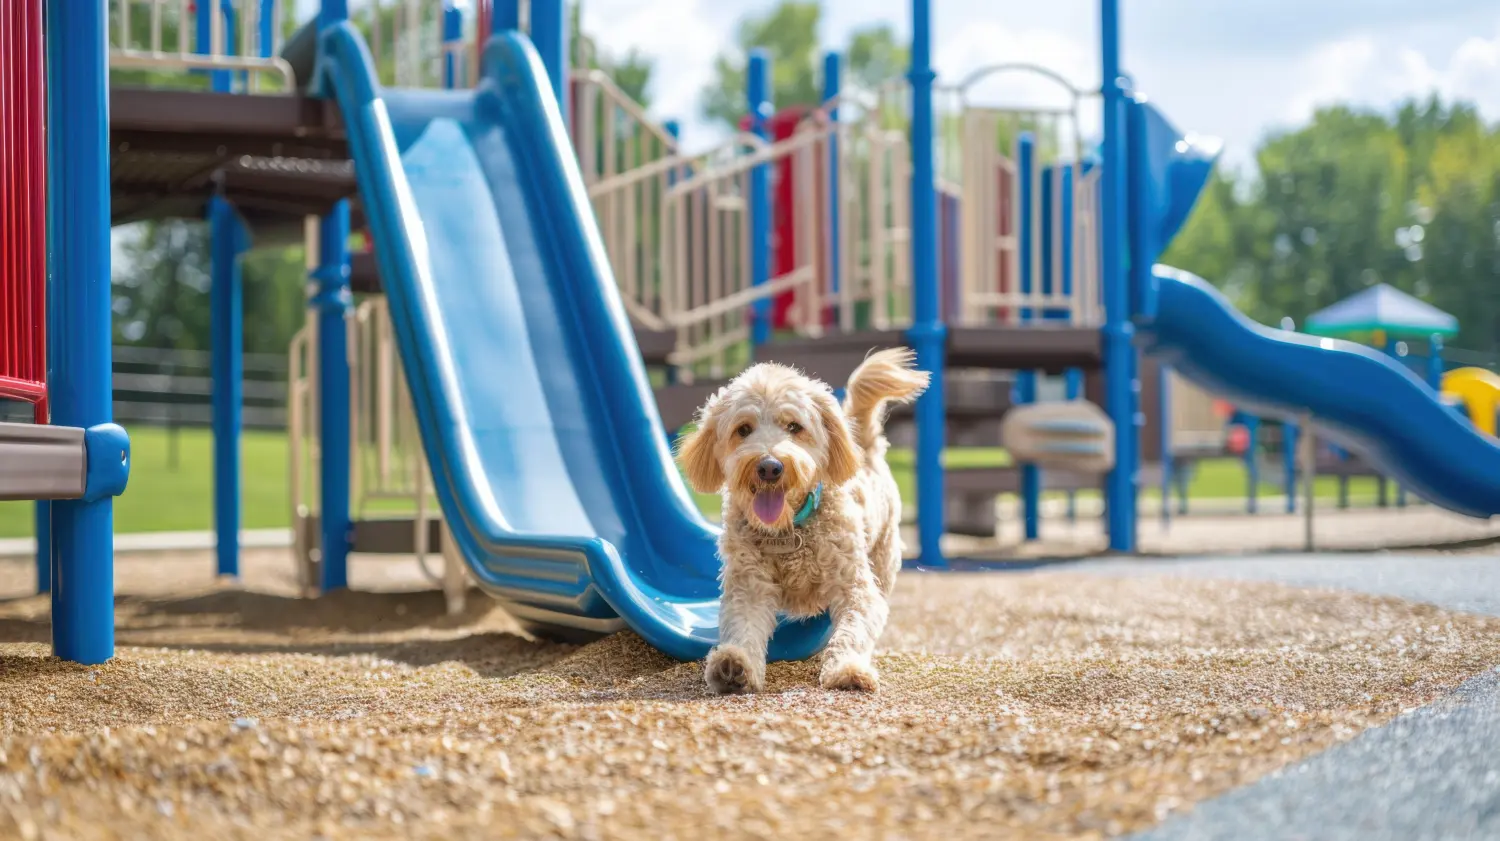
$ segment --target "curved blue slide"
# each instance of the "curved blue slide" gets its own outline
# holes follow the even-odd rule
[[[1160,266],[1154,272],[1158,288],[1156,317],[1137,326],[1143,346],[1195,383],[1260,413],[1293,417],[1310,411],[1318,427],[1427,500],[1465,515],[1484,518],[1500,513],[1500,441],[1485,434],[1440,402],[1439,395],[1405,366],[1378,350],[1349,342],[1272,329],[1256,323],[1237,311],[1212,285],[1188,273]]]
[[[629,627],[665,653],[684,660],[703,657],[719,636],[716,532],[695,507],[665,445],[666,437],[546,74],[528,39],[499,35],[486,46],[481,85],[464,91],[388,90],[379,87],[369,52],[355,28],[343,23],[321,34],[320,80],[340,105],[421,433],[446,523],[479,585],[525,622],[556,630],[601,634]],[[827,618],[782,624],[771,643],[772,659],[802,659],[820,650],[831,631]]]

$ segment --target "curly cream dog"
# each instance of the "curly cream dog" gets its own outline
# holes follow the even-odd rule
[[[717,694],[763,690],[766,652],[779,613],[799,619],[830,611],[834,630],[823,657],[819,684],[826,688],[876,691],[879,680],[871,658],[888,616],[887,601],[902,561],[900,494],[884,458],[889,445],[883,434],[883,411],[889,401],[911,401],[927,387],[929,374],[914,369],[912,351],[901,347],[872,354],[849,378],[846,405],[841,408],[828,386],[787,367],[768,363],[752,366],[711,397],[698,413],[697,429],[682,442],[677,457],[689,482],[702,493],[722,492],[724,530],[719,542],[722,592],[720,643],[706,659],[707,686]]]

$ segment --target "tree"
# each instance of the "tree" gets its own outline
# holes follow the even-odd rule
[[[581,17],[581,3],[574,3],[569,10],[569,67],[574,68],[602,69],[626,95],[644,107],[649,107],[649,91],[653,67],[649,58],[632,47],[622,56],[614,56],[600,49],[595,41],[582,30]]]
[[[761,48],[768,52],[772,71],[772,100],[776,107],[817,104],[821,99],[817,30],[821,15],[821,5],[813,0],[785,0],[766,14],[744,18],[736,25],[735,51],[715,58],[713,82],[702,91],[702,110],[706,117],[736,128],[746,111],[747,56],[752,49]]]
[[[734,49],[716,58],[712,81],[701,93],[701,106],[704,116],[736,128],[746,111],[746,79],[747,57],[752,48],[766,49],[772,64],[772,101],[775,107],[815,106],[823,102],[822,59],[817,33],[821,17],[821,4],[802,0],[785,0],[767,13],[742,19],[736,29]],[[900,42],[890,25],[876,24],[852,31],[843,53],[843,84],[873,91],[902,76],[909,63],[909,45]]]
[[[1459,347],[1489,352],[1500,349],[1500,128],[1486,126],[1469,103],[1445,104],[1436,98],[1404,103],[1387,115],[1338,106],[1321,109],[1306,126],[1266,137],[1257,150],[1258,176],[1249,180],[1215,176],[1163,261],[1198,273],[1219,284],[1254,318],[1273,325],[1288,315],[1299,323],[1311,312],[1381,281],[1398,287],[1460,316]]]
[[[867,26],[853,31],[844,58],[846,73],[845,85],[852,83],[867,90],[875,90],[903,77],[910,65],[910,52],[909,45],[899,42],[893,29],[886,23]]]

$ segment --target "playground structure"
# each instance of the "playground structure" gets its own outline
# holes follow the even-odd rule
[[[524,621],[556,631],[598,633],[628,626],[674,657],[699,657],[717,636],[712,529],[693,508],[667,452],[668,433],[720,378],[762,353],[839,383],[870,348],[909,343],[936,381],[914,413],[920,563],[940,568],[952,497],[985,498],[1009,481],[1031,506],[1054,476],[1058,420],[1086,422],[1091,460],[1079,485],[1103,486],[1111,548],[1132,551],[1142,465],[1155,445],[1166,482],[1178,443],[1136,430],[1141,384],[1154,377],[1132,342],[1132,329],[1175,374],[1154,375],[1173,393],[1179,374],[1256,411],[1316,421],[1430,500],[1478,517],[1500,510],[1495,447],[1402,366],[1369,349],[1251,327],[1203,282],[1152,264],[1189,212],[1217,150],[1180,134],[1138,95],[1121,88],[1116,3],[1102,0],[1104,140],[1096,157],[1084,154],[1076,123],[1082,92],[1063,83],[1063,108],[982,108],[966,99],[968,88],[934,89],[928,4],[916,0],[910,90],[843,91],[828,71],[826,104],[772,127],[767,61],[752,55],[746,132],[707,154],[684,155],[671,129],[655,126],[598,73],[565,74],[562,3],[536,0],[526,12],[482,5],[473,22],[437,3],[400,3],[391,35],[354,28],[344,3],[325,0],[316,19],[280,44],[276,3],[252,0],[192,7],[196,38],[186,46],[188,7],[159,0],[123,0],[109,44],[117,68],[208,71],[210,91],[119,88],[110,93],[109,146],[102,128],[105,58],[47,41],[47,60],[81,104],[67,115],[89,128],[67,136],[84,175],[48,173],[52,193],[111,207],[110,218],[53,220],[54,273],[46,315],[55,321],[49,382],[53,424],[91,430],[108,419],[108,382],[96,383],[85,412],[57,397],[80,375],[67,367],[88,356],[90,376],[107,379],[108,299],[74,314],[68,289],[82,259],[88,289],[107,288],[107,224],[168,216],[207,216],[212,230],[218,570],[238,572],[239,255],[253,243],[305,238],[312,281],[309,325],[294,344],[291,406],[298,549],[309,591],[344,588],[350,551],[443,554],[450,596],[468,574]],[[86,596],[55,588],[58,653],[92,663],[108,656],[108,497],[123,488],[124,458],[116,482],[82,488],[86,502],[54,503],[46,555],[60,585],[89,563]],[[1029,431],[1055,436],[1009,473],[942,469],[944,445],[998,434],[1004,407],[1031,404],[1059,384],[1064,408]],[[804,657],[827,636],[827,620],[783,625],[771,643],[773,657]],[[7,273],[0,289],[36,289],[35,271]],[[34,351],[21,376],[34,400],[41,390]],[[89,545],[79,545],[73,510],[89,511]],[[1211,425],[1180,426],[1207,437],[1188,446],[1217,447]],[[349,253],[350,229],[367,233],[368,253]],[[380,516],[391,498],[412,502],[400,518]],[[88,245],[62,254],[68,224]],[[1188,416],[1160,409],[1158,429]],[[101,9],[85,25],[106,29]],[[150,21],[143,39],[130,21]]]

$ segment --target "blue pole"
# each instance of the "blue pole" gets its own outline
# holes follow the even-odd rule
[[[240,24],[238,11],[233,0],[220,0],[220,7],[224,20],[225,48],[225,55],[236,55],[241,38],[239,31]],[[248,71],[225,73],[229,81],[226,91],[232,91],[234,87],[234,80],[239,79],[242,91],[248,90]]]
[[[348,245],[350,233],[350,209],[347,201],[339,201],[321,221],[319,233],[319,264],[312,275],[317,287],[311,304],[318,312],[319,372],[319,409],[321,452],[320,479],[321,493],[322,592],[348,588],[347,561],[350,548],[351,417],[350,372],[347,355],[347,320],[352,307]]]
[[[530,0],[530,37],[547,72],[565,126],[571,123],[568,105],[566,56],[567,52],[567,34],[565,0]]]
[[[491,27],[492,34],[499,34],[506,31],[520,30],[520,6],[521,0],[495,0],[492,10]]]
[[[213,0],[200,0],[196,3],[197,49],[198,54],[210,55],[213,51],[212,34],[212,16],[216,13],[223,15],[224,9],[220,2]],[[230,92],[232,84],[232,74],[228,71],[209,71],[211,90],[215,92]],[[232,51],[233,40],[230,33],[225,31],[226,53]]]
[[[275,0],[260,0],[259,15],[259,31],[258,36],[260,58],[269,58],[274,54],[275,24],[274,12],[276,5]]]
[[[1258,455],[1260,418],[1250,415],[1244,415],[1244,422],[1247,432],[1247,448],[1244,455],[1247,477],[1247,492],[1246,507],[1247,513],[1254,514],[1258,512],[1258,496],[1260,480]]]
[[[768,167],[763,164],[752,168],[750,179],[751,245],[751,286],[762,286],[770,281],[771,202]],[[771,73],[769,56],[764,49],[750,50],[747,72],[747,99],[751,132],[762,139],[767,139],[766,121],[771,115]],[[767,343],[771,336],[771,299],[763,298],[754,303],[752,319],[752,351]]]
[[[322,0],[319,11],[318,24],[320,30],[349,19],[349,7],[348,0]]]
[[[1103,88],[1103,129],[1101,187],[1102,286],[1106,321],[1102,333],[1103,357],[1106,380],[1106,410],[1115,426],[1116,463],[1106,480],[1106,501],[1110,550],[1118,552],[1136,551],[1136,421],[1137,385],[1132,374],[1134,327],[1130,319],[1125,257],[1122,240],[1126,225],[1125,153],[1118,0],[1100,0]]]
[[[674,149],[679,147],[681,132],[680,124],[677,120],[669,119],[663,121],[662,126],[664,130],[671,138]],[[668,364],[665,368],[664,374],[667,385],[676,385],[679,381],[679,372],[677,366]],[[679,177],[678,168],[674,167],[667,172],[667,184],[669,188],[675,185]],[[678,430],[668,430],[669,447],[675,447]]]
[[[209,204],[211,280],[210,296],[212,393],[211,412],[214,443],[214,515],[216,538],[217,573],[222,576],[239,576],[239,540],[241,524],[241,461],[243,354],[243,295],[240,257],[246,249],[248,234],[233,207],[221,197],[215,196]]]
[[[1175,467],[1172,434],[1172,422],[1171,367],[1164,364],[1158,367],[1158,391],[1159,401],[1158,408],[1161,470],[1160,487],[1161,523],[1164,528],[1170,524],[1170,503]]]
[[[1035,135],[1030,132],[1022,132],[1016,140],[1016,164],[1018,173],[1019,201],[1019,287],[1023,296],[1032,293],[1039,279],[1034,277],[1036,217],[1031,211],[1038,199],[1035,174],[1036,154]],[[1024,463],[1020,465],[1023,512],[1024,537],[1027,542],[1039,539],[1041,482],[1041,473],[1036,464]],[[1022,370],[1016,374],[1015,401],[1019,406],[1037,401],[1036,371]],[[1035,314],[1031,307],[1021,307],[1019,311],[1020,322],[1028,325]]]
[[[1386,354],[1390,356],[1404,366],[1404,362],[1400,358],[1398,351],[1399,342],[1396,338],[1388,336],[1386,340],[1384,349]],[[1396,487],[1396,503],[1397,507],[1405,507],[1406,503],[1406,498],[1404,486],[1397,482]]]
[[[1286,514],[1296,513],[1296,504],[1298,484],[1298,464],[1296,453],[1300,430],[1299,425],[1292,420],[1283,421],[1283,462],[1285,505]]]
[[[112,325],[110,274],[110,206],[106,8],[104,3],[67,3],[55,0],[45,4],[45,52],[48,104],[48,220],[50,248],[47,355],[51,423],[87,429],[112,421],[111,357]],[[97,665],[114,656],[114,586],[112,497],[52,502],[52,608],[53,654],[64,660]]]
[[[829,255],[828,263],[830,290],[834,303],[833,313],[836,321],[841,317],[838,301],[841,288],[842,255],[840,246],[841,241],[840,161],[839,136],[836,130],[829,138],[827,166],[828,177],[829,239],[825,246]],[[823,70],[823,100],[825,104],[834,103],[827,115],[836,127],[839,120],[838,99],[841,93],[841,58],[838,52],[829,52],[824,55]]]
[[[47,501],[36,501],[34,505],[34,530],[36,541],[36,555],[35,560],[38,594],[51,592],[52,584],[52,568],[53,564],[51,526],[51,503]]]
[[[1076,400],[1083,396],[1084,379],[1082,370],[1077,368],[1070,368],[1065,371],[1065,399],[1070,400]],[[1076,523],[1077,515],[1077,495],[1075,491],[1069,490],[1067,494],[1067,519],[1070,524]]]
[[[461,10],[455,7],[451,0],[446,0],[443,12],[443,38],[445,46],[443,65],[443,83],[445,88],[452,89],[459,87],[458,81],[459,77],[458,54],[451,48],[462,40],[463,15]]]
[[[912,95],[911,141],[911,200],[913,304],[913,321],[907,337],[917,354],[919,367],[931,373],[931,383],[916,406],[917,438],[916,469],[920,562],[929,567],[946,567],[940,543],[945,523],[945,492],[942,460],[945,434],[945,410],[944,391],[946,327],[942,319],[937,236],[936,184],[932,89],[936,75],[931,67],[931,0],[912,0],[913,34],[909,79]]]
[[[1060,206],[1061,229],[1056,234],[1061,240],[1061,264],[1059,268],[1061,292],[1066,299],[1072,299],[1073,287],[1074,200],[1073,192],[1074,168],[1071,164],[1062,167],[1061,194],[1056,199]],[[1077,367],[1065,370],[1065,397],[1069,400],[1079,399],[1083,392],[1083,371]],[[1067,517],[1070,524],[1076,522],[1076,493],[1070,490],[1067,495]]]

